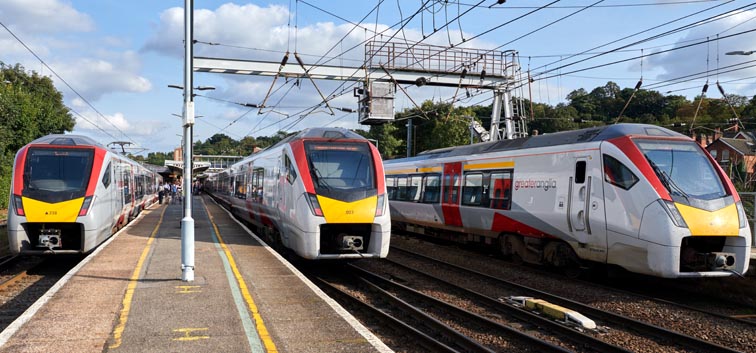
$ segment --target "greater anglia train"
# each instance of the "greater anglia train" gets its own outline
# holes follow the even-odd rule
[[[377,150],[368,140],[349,130],[337,128],[313,128],[301,131],[262,151],[251,155],[221,172],[208,177],[204,187],[207,191],[276,247],[290,250],[305,259],[383,258],[387,256],[390,239],[390,218],[386,196],[385,179],[381,157]]]
[[[87,137],[76,135],[49,135],[33,141],[19,150],[15,158],[10,193],[9,212],[7,226],[11,253],[28,255],[86,253],[91,251],[134,218],[142,210],[157,200],[157,193],[162,177],[136,162],[112,151]]]
[[[618,124],[608,126],[428,151],[415,157],[384,161],[393,225],[406,231],[448,238],[463,242],[477,242],[499,246],[502,253],[533,263],[576,268],[598,263],[616,265],[632,272],[667,278],[727,276],[746,273],[750,259],[751,231],[739,196],[727,175],[705,150],[689,137],[661,127],[638,124]]]

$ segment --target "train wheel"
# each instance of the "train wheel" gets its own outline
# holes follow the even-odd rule
[[[517,264],[522,264],[523,262],[522,251],[524,251],[524,245],[521,239],[517,235],[509,234],[499,236],[500,250],[503,256],[510,259],[513,262]]]
[[[560,243],[557,247],[557,255],[559,259],[559,267],[564,275],[569,278],[577,278],[581,275],[582,271],[582,267],[577,255],[574,251],[569,245],[564,243]]]

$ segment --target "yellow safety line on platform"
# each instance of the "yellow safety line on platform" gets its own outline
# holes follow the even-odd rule
[[[226,255],[234,275],[242,292],[242,296],[243,296],[255,321],[257,330],[261,340],[262,340],[267,352],[272,353],[278,353],[277,349],[265,325],[257,307],[254,301],[230,251],[223,240],[211,214],[203,199],[202,201],[203,205],[218,238],[219,243]]]
[[[112,349],[117,348],[122,344],[122,336],[127,322],[131,304],[136,286],[138,282],[142,267],[157,233],[162,222],[165,213],[168,207],[164,207],[158,222],[150,236],[131,277],[122,304],[123,305],[119,317],[119,322],[113,331],[114,343],[108,348]]]

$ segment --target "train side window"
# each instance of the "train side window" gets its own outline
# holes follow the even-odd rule
[[[386,177],[386,184],[388,196],[389,200],[395,200],[396,198],[396,188],[395,184],[396,180],[396,177]]]
[[[410,176],[409,181],[409,185],[408,189],[407,196],[408,201],[415,201],[415,202],[420,200],[421,193],[422,179],[422,175],[413,175],[415,176]]]
[[[575,172],[575,183],[577,184],[581,184],[585,182],[586,168],[586,162],[584,161],[579,161],[576,163]]]
[[[284,156],[284,166],[286,173],[286,177],[287,181],[291,184],[296,180],[297,176],[297,174],[293,164],[289,158],[288,156]]]
[[[490,179],[489,190],[492,191],[490,195],[490,207],[496,209],[510,209],[511,205],[511,172],[507,171],[508,172],[491,172]]]
[[[234,178],[235,180],[235,197],[242,199],[246,199],[246,189],[245,172],[242,168],[242,170],[238,171]]]
[[[462,205],[473,206],[478,206],[482,204],[483,198],[483,175],[479,173],[473,174],[466,174],[462,193]]]
[[[108,188],[111,183],[111,174],[112,162],[109,162],[106,168],[105,167],[105,172],[102,179],[102,183],[106,189],[107,188]]]
[[[439,201],[440,191],[440,177],[437,175],[428,175],[424,177],[424,184],[422,198],[422,203],[436,203]]]
[[[402,201],[406,201],[408,198],[407,189],[407,178],[404,176],[400,176],[402,177],[397,177],[396,182],[396,199]]]
[[[633,174],[627,167],[613,157],[607,155],[603,155],[604,171],[604,180],[623,189],[628,190],[639,181],[638,177]]]

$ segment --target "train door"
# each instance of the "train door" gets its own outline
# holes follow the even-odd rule
[[[576,250],[582,258],[603,262],[606,258],[606,229],[603,196],[603,189],[601,185],[601,173],[600,162],[598,158],[577,157],[573,165],[573,174],[569,179],[569,185],[568,192],[569,196],[568,211],[569,228],[573,236],[579,244]]]
[[[443,164],[442,193],[441,202],[444,219],[444,224],[451,226],[462,227],[462,222],[459,207],[459,200],[461,180],[461,171],[462,167],[461,162]]]
[[[119,201],[117,195],[117,182],[114,182],[115,180],[113,172],[113,160],[108,160],[101,181],[104,188],[103,196],[105,207],[105,211],[109,218],[105,221],[109,223],[112,228],[117,220],[119,208],[118,209]]]

